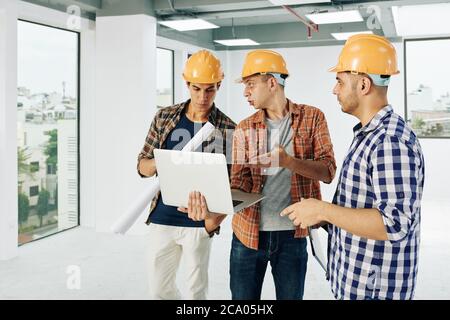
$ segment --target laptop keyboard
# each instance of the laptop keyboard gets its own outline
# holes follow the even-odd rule
[[[241,204],[242,202],[243,204],[243,201],[237,200],[232,200],[233,202],[233,207],[235,207]]]

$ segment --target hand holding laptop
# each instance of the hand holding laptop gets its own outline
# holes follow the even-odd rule
[[[178,211],[185,213],[187,213],[189,218],[195,221],[205,221],[205,229],[209,232],[216,229],[220,224],[226,215],[218,213],[213,213],[209,211],[207,205],[205,197],[201,193],[197,191],[193,191],[189,193],[188,208],[182,207],[178,207]]]
[[[206,219],[211,218],[217,215],[224,215],[220,213],[210,212],[207,205],[205,197],[198,191],[193,191],[189,193],[188,208],[182,207],[178,207],[178,211],[185,213],[187,213],[189,218],[195,221],[201,221]]]

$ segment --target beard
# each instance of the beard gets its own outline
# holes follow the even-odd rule
[[[348,114],[354,114],[355,110],[357,109],[359,104],[357,99],[356,94],[352,93],[352,94],[343,99],[338,98],[338,101],[341,106],[341,111]]]

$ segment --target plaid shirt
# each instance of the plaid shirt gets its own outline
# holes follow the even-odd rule
[[[418,267],[417,262],[420,238],[420,205],[424,180],[424,161],[420,145],[415,135],[400,116],[394,113],[391,106],[386,106],[365,126],[357,125],[354,129],[355,136],[342,168],[339,181],[333,203],[347,208],[376,208],[380,212],[387,231],[388,241],[371,240],[353,235],[335,226],[329,225],[329,256],[328,269],[332,291],[337,299],[412,299],[414,292]]]
[[[260,110],[248,118],[240,122],[233,137],[233,160],[231,178],[231,187],[246,192],[261,193],[264,186],[266,176],[261,174],[261,168],[250,168],[247,164],[249,159],[268,152],[267,147],[267,134],[264,110]],[[289,110],[291,117],[291,125],[293,133],[293,146],[295,158],[309,160],[325,160],[331,177],[334,177],[336,166],[330,137],[324,114],[318,108],[300,104],[296,104],[288,100]],[[260,211],[260,205],[256,204],[234,215],[232,223],[234,233],[241,242],[249,248],[258,250]],[[291,185],[291,199],[292,203],[300,201],[301,197],[321,199],[320,186],[319,181],[307,178],[292,172]],[[296,227],[295,237],[307,237],[307,230]]]
[[[145,177],[139,171],[139,161],[143,158],[154,159],[153,149],[158,148],[164,149],[166,140],[169,134],[177,125],[190,102],[190,99],[185,102],[161,109],[157,112],[153,120],[146,138],[144,146],[138,156],[137,170],[140,177]],[[232,120],[213,105],[207,119],[216,129],[202,145],[203,152],[222,153],[226,155],[229,163],[231,162],[231,149],[232,133],[236,125]],[[150,224],[150,215],[155,208],[161,192],[159,192],[152,201],[149,212],[149,216],[145,224]]]

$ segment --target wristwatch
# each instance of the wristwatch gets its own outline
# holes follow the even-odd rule
[[[219,235],[220,233],[220,224],[217,228],[209,232],[208,233],[210,238],[212,238],[215,234]]]

